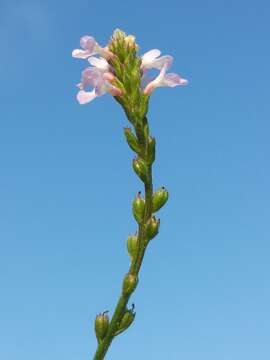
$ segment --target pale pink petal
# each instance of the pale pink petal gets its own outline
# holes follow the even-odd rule
[[[94,66],[102,71],[108,71],[110,70],[110,66],[107,61],[103,58],[90,57],[88,60],[91,65]]]
[[[185,79],[183,79],[177,74],[173,73],[169,73],[165,75],[163,80],[161,84],[161,86],[163,86],[174,87],[178,85],[185,85],[189,82]]]
[[[94,88],[98,86],[100,86],[100,84],[104,82],[102,75],[103,74],[98,68],[88,67],[82,71],[81,82],[84,89],[90,86]]]
[[[156,69],[161,70],[164,65],[166,65],[168,69],[170,67],[173,61],[173,57],[169,55],[167,55],[156,59],[150,64],[145,68],[152,68]]]
[[[146,64],[150,63],[159,56],[160,56],[161,53],[160,50],[156,49],[153,49],[145,53],[142,57],[142,64],[143,68]]]
[[[86,35],[87,36],[83,36],[80,40],[80,45],[82,49],[77,49],[73,50],[72,55],[73,57],[77,58],[86,59],[95,54],[99,52],[100,47],[94,38],[90,36]]]
[[[115,77],[112,73],[108,72],[105,72],[103,75],[103,79],[109,81],[111,81],[115,79]]]
[[[76,49],[72,51],[72,57],[77,58],[84,59],[86,59],[92,54],[87,51],[79,49]]]
[[[81,37],[80,41],[80,45],[82,49],[89,51],[91,53],[93,53],[97,44],[95,39],[91,36],[86,35],[82,37]]]
[[[145,94],[150,95],[157,86],[154,81],[151,81],[145,88],[143,92]]]
[[[152,81],[148,83],[145,87],[143,92],[148,95],[151,94],[154,89],[158,87],[174,87],[178,85],[185,85],[189,82],[185,79],[182,79],[178,74],[172,73],[166,74],[167,69],[168,67],[168,63],[165,63],[165,64],[162,68],[158,76]]]
[[[97,97],[95,90],[91,91],[92,92],[87,92],[83,90],[80,90],[77,94],[77,99],[80,104],[85,104],[90,102],[95,98]]]
[[[101,80],[95,88],[95,93],[96,91],[97,96],[101,96],[105,94],[107,91],[108,85],[107,87],[107,82],[103,79]]]

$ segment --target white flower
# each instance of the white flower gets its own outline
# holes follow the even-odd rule
[[[152,49],[144,54],[141,59],[142,59],[141,69],[144,72],[149,69],[156,69],[161,70],[164,65],[167,64],[168,68],[172,63],[173,61],[173,57],[169,55],[167,55],[159,57],[161,53],[161,51],[157,49]]]

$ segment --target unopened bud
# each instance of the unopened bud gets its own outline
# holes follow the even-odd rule
[[[136,39],[135,36],[131,35],[129,35],[125,37],[124,40],[126,45],[132,47],[136,46],[135,39]]]
[[[135,289],[137,285],[138,281],[137,275],[127,274],[124,279],[123,281],[123,285],[122,290],[124,295],[130,295]]]
[[[138,250],[138,239],[137,235],[130,235],[128,238],[127,242],[127,246],[128,252],[131,258],[132,259],[136,257]]]
[[[150,136],[148,137],[148,141],[147,158],[147,162],[151,165],[155,160],[155,147],[156,143],[155,138],[154,138]]]
[[[140,158],[135,158],[137,159],[133,159],[133,168],[135,172],[144,183],[147,179],[148,173],[148,168],[144,161]]]
[[[140,192],[139,192],[133,201],[132,208],[133,214],[136,220],[139,224],[142,223],[144,215],[145,207],[145,201],[141,196]]]
[[[147,240],[150,240],[154,238],[157,234],[159,230],[160,220],[155,218],[155,216],[154,216],[150,218],[146,225],[146,229],[145,231]]]
[[[104,313],[97,315],[96,319],[95,320],[95,331],[98,342],[102,341],[105,337],[108,331],[109,325],[109,318],[106,311]]]
[[[134,320],[136,314],[134,311],[134,304],[131,309],[127,309],[124,314],[119,324],[118,329],[115,335],[117,335],[121,333],[127,329],[132,323]]]
[[[133,131],[129,128],[124,128],[124,132],[127,142],[130,147],[134,152],[138,153],[140,152],[140,148],[136,137],[132,132]]]
[[[164,206],[168,199],[168,197],[169,195],[167,190],[163,187],[162,187],[153,194],[152,204],[152,208],[153,212],[157,212],[158,210]]]
[[[118,39],[116,40],[120,39],[124,39],[126,36],[125,32],[117,28],[117,29],[114,30],[113,34],[112,38],[113,36],[113,39]]]

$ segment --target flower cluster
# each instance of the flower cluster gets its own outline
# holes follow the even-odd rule
[[[82,71],[81,81],[78,85],[79,91],[77,95],[77,99],[80,104],[85,104],[106,93],[111,93],[122,105],[127,110],[136,99],[140,102],[148,98],[155,88],[160,87],[173,87],[187,84],[187,80],[174,73],[166,73],[173,61],[173,57],[168,55],[164,56],[160,56],[161,52],[157,49],[150,50],[141,57],[137,55],[138,46],[135,42],[135,37],[131,35],[127,36],[123,31],[117,29],[114,32],[110,43],[104,48],[99,45],[93,37],[87,35],[82,37],[80,41],[81,49],[75,49],[72,53],[73,57],[87,60],[90,66]],[[159,70],[159,74],[153,78],[148,75],[150,69],[155,69]]]

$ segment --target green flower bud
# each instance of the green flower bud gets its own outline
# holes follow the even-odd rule
[[[97,315],[97,316],[95,320],[95,331],[98,342],[101,342],[105,337],[108,331],[109,325],[109,318],[106,311],[104,313]]]
[[[132,132],[133,131],[129,128],[124,128],[124,133],[126,137],[127,142],[130,147],[134,152],[138,153],[140,152],[140,148],[136,137]]]
[[[124,295],[130,295],[135,289],[137,285],[138,281],[138,279],[136,275],[128,274],[124,277],[122,291]]]
[[[152,208],[153,212],[156,212],[164,206],[168,199],[169,193],[168,195],[168,191],[163,187],[162,187],[153,194],[152,204]]]
[[[132,259],[136,257],[138,249],[138,239],[137,235],[130,235],[128,238],[127,242],[127,246],[128,252],[131,258]]]
[[[148,168],[144,161],[141,158],[137,158],[133,160],[133,168],[135,172],[144,183],[147,179],[148,173]]]
[[[156,143],[155,138],[154,138],[150,136],[148,137],[148,141],[147,158],[147,163],[151,165],[155,160],[155,147]]]
[[[118,40],[116,41],[123,40],[124,40],[126,36],[127,36],[125,32],[120,29],[116,28],[118,29],[115,29],[112,36],[113,40]]]
[[[139,192],[133,201],[132,208],[133,214],[137,222],[140,224],[143,220],[145,208],[145,200],[141,197],[141,193]]]
[[[119,324],[117,332],[114,334],[117,335],[121,333],[127,329],[132,323],[134,320],[136,314],[134,311],[134,304],[132,304],[132,308],[126,310]]]
[[[160,220],[155,218],[155,216],[153,216],[147,223],[145,232],[147,240],[150,240],[154,238],[157,234],[159,230]]]

